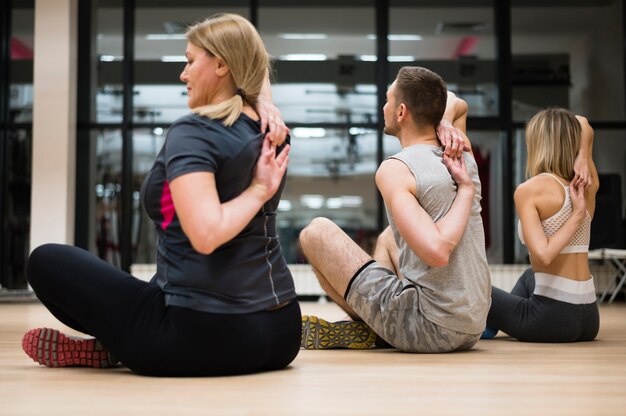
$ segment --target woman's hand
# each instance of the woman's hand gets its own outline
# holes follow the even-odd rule
[[[276,147],[266,135],[263,144],[261,154],[256,164],[254,177],[252,181],[251,188],[255,190],[264,202],[270,199],[277,192],[287,168],[289,160],[288,156],[291,146],[287,144],[277,156],[276,153]]]
[[[284,142],[290,131],[284,122],[281,113],[271,100],[261,95],[257,101],[256,110],[260,117],[261,121],[261,132],[265,133],[267,131],[266,137],[276,146],[281,146]]]
[[[444,153],[443,156],[443,162],[446,167],[450,173],[453,179],[457,185],[459,190],[463,188],[476,192],[472,181],[468,173],[464,158],[463,156],[459,157],[450,157]]]
[[[576,187],[583,189],[587,188],[592,183],[588,160],[586,155],[579,152],[575,159],[574,166],[574,171],[575,175],[571,183]]]
[[[437,133],[439,140],[444,148],[444,152],[447,156],[457,158],[462,156],[463,151],[470,151],[471,149],[465,140],[464,133],[460,130],[456,128],[446,120],[442,120],[437,127]]]
[[[584,188],[581,186],[575,186],[573,181],[569,184],[570,193],[570,197],[572,204],[573,215],[577,216],[581,220],[585,217],[586,213],[586,201],[584,193]]]

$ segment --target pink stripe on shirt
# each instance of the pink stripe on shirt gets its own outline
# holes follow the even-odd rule
[[[163,220],[161,224],[162,229],[165,230],[169,226],[173,219],[175,213],[175,209],[171,195],[169,184],[166,180],[164,184],[160,202],[161,202],[161,213],[163,217]]]

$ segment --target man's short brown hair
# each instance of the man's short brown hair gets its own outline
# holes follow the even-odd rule
[[[412,117],[413,121],[418,125],[429,125],[437,127],[443,116],[446,107],[447,97],[447,86],[441,77],[437,74],[423,67],[405,66],[399,70],[396,80],[396,94],[397,104],[404,103]]]

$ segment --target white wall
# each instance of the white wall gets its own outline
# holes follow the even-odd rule
[[[33,143],[33,162],[31,208],[31,227],[30,238],[31,250],[44,243],[52,242],[73,244],[74,238],[75,184],[76,86],[77,0],[36,0],[35,5]]]

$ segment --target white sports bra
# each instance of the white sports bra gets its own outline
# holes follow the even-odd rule
[[[559,211],[550,217],[541,222],[545,235],[549,237],[555,234],[564,224],[571,215],[573,210],[570,195],[570,190],[568,186],[562,184],[560,180],[555,175],[548,173],[541,173],[547,175],[553,178],[564,188],[565,196],[563,204]],[[585,253],[589,251],[590,234],[591,224],[591,216],[587,210],[585,217],[567,245],[561,250],[560,254],[577,253]],[[522,244],[525,244],[520,220],[518,223],[518,235]]]

